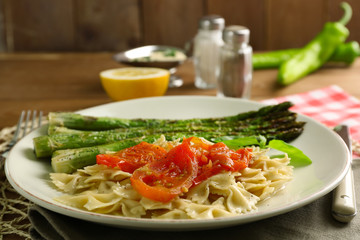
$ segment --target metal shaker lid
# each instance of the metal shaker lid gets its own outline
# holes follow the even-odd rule
[[[224,29],[223,34],[223,38],[224,42],[229,43],[236,45],[247,44],[249,43],[250,34],[250,30],[247,28],[243,26],[232,25],[234,26],[229,26]]]
[[[209,15],[201,18],[199,22],[199,29],[204,30],[223,30],[225,23],[225,19],[217,15]]]

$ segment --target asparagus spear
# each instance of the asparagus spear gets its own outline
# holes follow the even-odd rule
[[[133,132],[129,133],[121,132],[117,133],[113,132],[88,132],[90,133],[83,132],[83,133],[63,134],[59,134],[48,136],[40,136],[33,139],[35,153],[38,158],[46,157],[50,157],[55,150],[66,149],[71,149],[83,147],[99,145],[113,142],[121,140],[128,138],[141,137],[145,135],[141,132]]]
[[[50,157],[54,151],[64,149],[70,149],[93,146],[105,144],[132,138],[155,135],[164,134],[167,136],[171,136],[175,135],[180,136],[196,136],[201,137],[208,138],[226,135],[239,135],[239,133],[235,132],[231,129],[220,131],[198,131],[193,131],[190,129],[186,129],[182,132],[176,131],[162,132],[147,130],[140,131],[134,132],[117,132],[113,131],[101,132],[85,132],[69,134],[59,134],[48,136],[40,136],[33,139],[35,153],[38,158],[46,157]]]
[[[97,117],[85,116],[75,113],[63,112],[57,113],[55,112],[49,113],[49,125],[64,126],[70,128],[84,130],[106,130],[118,128],[144,127],[151,128],[165,126],[171,124],[175,124],[178,126],[182,126],[190,124],[195,124],[218,123],[230,121],[241,120],[263,116],[274,113],[288,110],[293,104],[289,102],[284,102],[277,105],[264,106],[257,111],[251,111],[227,117],[219,118],[190,119],[183,120],[159,119],[126,119],[107,117]]]
[[[105,153],[111,151],[118,151],[135,145],[141,142],[143,138],[136,138],[134,139],[128,139],[125,141],[121,141],[109,144],[90,147],[74,149],[70,149],[62,150],[55,151],[52,157],[51,162],[52,167],[55,172],[67,173],[71,173],[75,171],[80,168],[90,165],[96,164],[96,155]],[[143,140],[146,141],[146,139]]]
[[[79,148],[104,144],[130,138],[153,135],[154,134],[171,134],[179,132],[185,135],[191,134],[199,137],[210,138],[215,136],[234,135],[252,136],[261,134],[270,139],[277,136],[278,132],[286,129],[289,133],[294,127],[300,134],[304,125],[304,122],[296,122],[296,114],[286,112],[292,114],[274,114],[270,117],[268,116],[253,120],[249,122],[245,121],[237,121],[234,123],[230,122],[226,125],[220,126],[216,124],[215,125],[195,126],[190,125],[185,128],[171,125],[160,128],[139,128],[119,129],[104,131],[86,131],[74,130],[61,127],[57,128],[58,134],[47,136],[41,136],[33,139],[35,152],[37,157],[49,157],[55,150]],[[287,135],[278,139],[289,141],[296,137],[296,135]],[[51,131],[55,131],[53,126]]]
[[[64,149],[71,149],[99,145],[136,137],[148,136],[159,133],[148,130],[149,131],[129,132],[130,133],[122,132],[85,132],[69,134],[59,134],[48,136],[40,136],[33,139],[35,153],[38,158],[46,157],[50,157],[54,151]],[[250,128],[244,127],[238,127],[223,129],[215,129],[212,131],[204,131],[204,129],[193,130],[189,129],[182,132],[162,132],[163,135],[183,134],[183,136],[194,136],[208,138],[208,139],[215,136],[223,136],[227,135],[230,136],[234,135],[239,136],[239,135],[246,136],[263,135],[270,139],[276,138],[286,141],[290,141],[297,137],[303,130],[304,123],[300,122],[291,123],[291,122],[277,126],[273,126],[266,128],[259,126]],[[289,134],[294,131],[297,134]]]
[[[239,120],[234,119],[229,119],[225,120],[199,124],[200,123],[190,122],[184,125],[169,124],[160,128],[137,127],[127,128],[119,128],[108,130],[97,131],[83,130],[72,129],[70,128],[53,125],[49,125],[48,130],[48,135],[61,134],[70,134],[87,133],[91,132],[95,134],[95,133],[100,132],[122,132],[149,131],[149,129],[153,132],[171,132],[188,130],[195,131],[210,131],[214,129],[234,128],[241,127],[246,128],[250,128],[267,127],[271,125],[273,126],[285,123],[286,122],[295,122],[296,120],[297,114],[293,112],[287,111],[282,111],[280,112],[276,112],[268,115],[262,116],[258,116],[254,118],[250,118]]]
[[[157,133],[176,132],[186,132],[205,131],[209,132],[214,131],[239,131],[259,129],[274,128],[288,128],[295,124],[298,128],[304,126],[305,122],[297,122],[296,120],[297,114],[290,112],[285,112],[283,113],[275,114],[265,117],[255,119],[224,123],[218,123],[211,125],[188,125],[185,127],[166,126],[161,128],[130,128],[126,129],[122,128],[100,131],[94,131],[80,130],[70,129],[65,127],[61,127],[50,125],[49,128],[49,135],[74,134],[90,134],[93,136],[105,134],[128,134],[132,132],[142,132],[145,134]]]

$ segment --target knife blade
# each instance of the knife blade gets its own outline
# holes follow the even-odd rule
[[[344,178],[336,188],[333,192],[332,210],[332,214],[334,218],[338,221],[343,222],[349,222],[355,217],[357,213],[355,193],[354,185],[353,170],[352,172],[351,161],[350,163],[350,167],[347,173]],[[348,126],[344,125],[340,125],[334,129],[344,141],[349,149],[351,155],[352,153],[351,142],[349,130]]]

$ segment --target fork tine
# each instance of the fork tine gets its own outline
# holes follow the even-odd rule
[[[34,109],[32,116],[32,120],[30,130],[31,131],[34,129],[35,125],[35,123],[37,115],[37,111],[35,110]]]
[[[25,111],[22,111],[19,119],[17,125],[14,135],[13,139],[12,140],[13,143],[17,141],[19,135],[20,129],[21,131],[21,127],[24,117]]]
[[[27,133],[28,125],[31,113],[30,109],[29,111],[28,109],[26,116],[25,124],[23,128],[23,136],[21,137],[25,137],[26,133]]]
[[[4,164],[4,159],[6,159],[7,155],[10,150],[16,143],[19,139],[20,131],[23,130],[22,135],[22,137],[24,137],[28,131],[27,130],[31,115],[32,115],[31,123],[30,127],[31,127],[30,131],[31,131],[35,128],[35,124],[37,116],[37,112],[35,109],[32,114],[30,109],[29,111],[22,110],[14,133],[14,135],[12,139],[8,144],[5,151],[4,150],[0,156],[0,170],[1,170]],[[36,127],[40,127],[42,121],[43,113],[41,110],[39,113],[38,126]],[[26,113],[26,117],[25,122],[23,121]]]
[[[39,113],[38,126],[39,127],[40,127],[42,123],[43,113],[41,110]]]

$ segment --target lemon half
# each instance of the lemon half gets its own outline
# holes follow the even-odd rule
[[[110,98],[116,101],[137,98],[157,96],[161,96],[164,95],[168,87],[170,72],[167,70],[158,68],[138,67],[124,67],[126,68],[121,68],[106,70],[101,72],[100,76],[103,88],[107,93]]]

